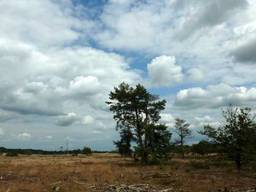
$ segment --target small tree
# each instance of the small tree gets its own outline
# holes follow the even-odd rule
[[[168,127],[162,124],[156,125],[152,124],[148,126],[148,127],[145,134],[148,139],[147,138],[147,142],[146,147],[149,152],[148,152],[151,156],[151,160],[153,163],[157,163],[168,158],[168,155],[170,151],[171,147],[170,142],[172,134],[168,131]]]
[[[175,131],[178,136],[178,140],[177,140],[176,144],[180,145],[180,149],[182,154],[183,159],[185,155],[184,156],[185,151],[184,153],[184,147],[185,139],[189,136],[191,136],[191,130],[189,128],[190,124],[186,123],[186,121],[182,119],[176,118],[175,121]]]
[[[247,162],[250,158],[256,151],[255,143],[256,137],[256,127],[254,122],[254,118],[251,113],[251,108],[241,108],[229,106],[226,110],[223,111],[224,122],[223,125],[217,128],[213,128],[209,126],[205,126],[203,131],[201,133],[211,138],[214,142],[219,144],[223,146],[224,150],[235,162],[237,169],[240,170],[242,165]]]
[[[115,144],[117,148],[119,153],[123,156],[131,156],[132,152],[131,147],[131,143],[133,136],[131,130],[126,128],[122,128],[121,130],[120,128],[120,137],[121,137],[119,141],[115,141],[114,144]]]

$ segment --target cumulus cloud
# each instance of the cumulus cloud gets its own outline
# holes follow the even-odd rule
[[[133,49],[137,50],[145,48],[152,46],[151,40],[153,39],[155,32],[154,26],[159,24],[162,18],[155,14],[155,15],[147,8],[151,9],[150,7],[144,8],[144,4],[140,3],[137,1],[111,1],[104,7],[104,11],[101,17],[102,21],[106,28],[106,30],[99,32],[95,37],[101,44],[105,46],[114,48]]]
[[[171,128],[173,128],[173,127],[175,123],[175,119],[172,114],[167,113],[163,113],[162,115],[161,113],[161,120],[160,118],[161,123],[163,123],[167,126]]]
[[[220,84],[218,85],[211,85],[204,89],[199,87],[195,88],[191,88],[182,90],[178,92],[176,97],[175,104],[176,106],[189,109],[202,108],[214,108],[227,106],[231,104],[238,105],[246,106],[251,104],[256,101],[256,90],[254,87],[250,88],[242,87],[233,87],[229,85],[225,84]]]
[[[204,77],[204,75],[202,71],[203,70],[201,70],[197,68],[193,68],[188,71],[188,76],[189,80],[196,81],[202,81]]]
[[[163,55],[155,58],[149,63],[147,67],[149,75],[150,78],[153,85],[158,86],[168,86],[181,82],[182,78],[183,78],[182,69],[179,65],[176,64],[176,60],[175,57],[171,56],[167,56]]]
[[[191,14],[187,19],[182,30],[178,35],[179,38],[183,39],[188,37],[194,33],[195,31],[199,30],[204,27],[214,26],[222,23],[225,22],[232,16],[240,9],[244,8],[247,4],[247,0],[228,0],[224,1],[220,0],[216,0],[214,1],[209,1],[204,3],[199,7],[197,12]]]
[[[40,100],[40,98],[39,97],[35,97],[36,95],[30,93],[26,93],[22,88],[19,88],[15,90],[10,90],[10,92],[7,91],[0,100],[0,107],[1,109],[6,111],[13,112],[25,115],[35,114],[45,116],[55,116],[63,114],[61,111],[60,106],[55,105],[51,105],[51,101],[45,100]]]
[[[13,69],[22,65],[28,70],[16,70],[8,69],[7,65],[4,61],[0,61],[6,68],[1,73],[1,78],[2,82],[0,89],[3,94],[0,100],[0,108],[6,113],[12,114],[10,115],[1,115],[1,121],[8,120],[10,126],[17,127],[14,121],[26,121],[23,126],[32,128],[45,124],[46,129],[53,126],[55,124],[63,126],[73,126],[80,130],[84,129],[83,125],[93,124],[92,118],[86,118],[82,121],[83,114],[92,114],[94,119],[101,118],[106,112],[106,107],[105,102],[108,98],[108,94],[113,87],[124,81],[130,83],[139,82],[140,78],[139,73],[131,69],[125,59],[118,54],[110,53],[87,47],[70,48],[56,49],[53,53],[46,50],[40,50],[40,55],[48,59],[39,60],[40,68],[36,67],[38,63],[36,59],[29,57],[24,60],[13,60]],[[107,115],[108,119],[104,119],[104,123],[107,127],[112,128],[114,123],[111,116]],[[99,127],[95,124],[91,129],[87,128],[87,134],[92,133],[94,127]],[[65,116],[71,112],[75,112],[78,117],[70,116]],[[51,134],[59,134],[57,127]],[[66,133],[69,134],[78,134],[79,131]],[[15,55],[10,55],[10,58],[15,57]],[[59,141],[54,141],[58,146]],[[12,78],[8,78],[7,74]],[[17,120],[13,119],[17,116]],[[35,124],[37,121],[39,125]]]
[[[69,114],[59,117],[59,118],[57,122],[57,125],[62,126],[67,126],[71,125],[75,122],[79,120],[79,118],[76,113],[67,113]]]
[[[139,1],[110,1],[106,3],[100,16],[98,26],[104,26],[98,28],[92,38],[100,45],[112,50],[118,50],[129,51],[133,53],[141,52],[151,55],[175,55],[183,69],[190,72],[188,80],[199,81],[201,75],[199,71],[194,71],[190,68],[197,68],[208,74],[209,78],[203,80],[208,83],[223,82],[236,85],[240,85],[244,83],[252,83],[256,81],[252,78],[256,73],[250,70],[240,70],[241,65],[232,63],[232,53],[236,50],[240,55],[239,45],[247,43],[248,37],[253,37],[256,28],[255,21],[256,6],[254,0],[230,0],[224,1],[220,0],[212,1],[189,1],[185,0],[175,1],[151,1],[153,0]],[[238,78],[237,71],[241,71]],[[199,74],[195,80],[196,73]],[[246,75],[249,71],[250,75]]]
[[[72,113],[69,113],[65,115],[59,116],[58,120],[57,120],[56,124],[60,126],[69,126],[75,123],[77,123],[85,125],[93,124],[94,122],[94,118],[90,115],[83,116],[83,117],[76,114],[76,113],[70,112]]]
[[[77,8],[72,5],[71,1],[59,1],[58,4],[50,0],[38,1],[20,0],[22,1],[9,0],[11,1],[1,1],[0,6],[1,13],[0,22],[0,26],[1,30],[0,34],[1,38],[5,38],[19,41],[25,41],[25,42],[47,47],[47,46],[52,45],[56,46],[63,45],[67,43],[71,43],[75,40],[79,38],[81,34],[77,31],[86,31],[91,25],[89,21],[85,20],[81,20],[77,18],[72,16],[74,8],[75,9]]]
[[[24,143],[16,137],[23,130],[35,137],[42,138],[41,133],[55,138],[51,140],[46,140],[48,145],[55,146],[63,142],[63,139],[69,136],[82,145],[86,139],[93,144],[102,146],[103,141],[113,141],[115,124],[105,102],[108,98],[108,94],[115,86],[124,81],[132,85],[149,79],[151,88],[161,87],[160,92],[153,90],[156,94],[163,94],[169,102],[162,120],[172,126],[172,116],[183,117],[194,125],[198,125],[200,121],[206,121],[208,115],[215,122],[217,108],[232,102],[240,105],[247,104],[255,105],[255,74],[254,65],[243,65],[255,63],[254,52],[256,24],[255,19],[256,9],[255,0],[227,0],[223,1],[185,0],[158,1],[152,0],[139,1],[135,0],[109,0],[91,10],[85,4],[74,3],[70,0],[58,1],[47,0],[31,2],[27,0],[0,1],[0,63],[1,67],[0,76],[0,119],[1,127],[6,127],[5,134],[14,135],[12,146]],[[31,140],[31,146],[40,146]],[[163,89],[172,85],[174,90]],[[189,113],[183,108],[190,109]],[[90,134],[94,134],[93,140]]]
[[[204,126],[205,125],[209,125],[215,127],[216,127],[220,126],[220,122],[217,121],[208,115],[204,115],[206,116],[196,117],[194,117],[194,126],[197,126],[195,127],[200,128]]]
[[[32,136],[30,133],[24,132],[19,134],[18,133],[18,138],[26,140],[30,139]]]
[[[81,120],[82,123],[86,125],[91,124],[94,122],[94,118],[92,116],[88,115],[84,116]]]
[[[97,78],[98,77],[92,76],[86,76],[88,77],[81,76],[77,76],[79,77],[75,77],[75,79],[70,82],[70,88],[73,93],[76,92],[88,94],[92,93],[92,94],[99,91],[100,84]]]
[[[141,78],[139,72],[131,68],[126,58],[116,53],[102,50],[90,47],[88,39],[90,36],[89,32],[94,26],[95,22],[89,19],[85,13],[81,5],[75,5],[71,0],[59,1],[54,1],[48,0],[42,1],[28,2],[28,0],[22,0],[18,2],[13,0],[0,3],[0,63],[1,67],[0,76],[1,83],[0,88],[1,95],[0,100],[0,122],[4,125],[12,128],[10,132],[16,132],[19,138],[28,138],[30,133],[36,136],[35,132],[39,134],[43,129],[45,133],[54,137],[60,135],[57,139],[51,141],[57,145],[59,145],[60,140],[70,134],[78,136],[82,133],[84,137],[91,134],[94,128],[102,127],[95,122],[96,118],[106,126],[111,128],[114,123],[111,116],[106,111],[106,107],[105,102],[108,98],[108,94],[113,87],[124,81],[129,83],[140,82]],[[20,128],[25,128],[28,132],[18,134]],[[84,130],[84,125],[94,124],[91,128],[89,127]],[[58,126],[63,126],[60,134]],[[75,131],[67,128],[72,125]],[[104,131],[111,135],[110,131]]]

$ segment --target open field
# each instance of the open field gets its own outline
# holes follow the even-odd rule
[[[119,185],[124,184],[128,185],[143,184],[149,184],[151,190],[159,191],[162,189],[169,189],[169,191],[199,192],[208,191],[216,191],[227,188],[229,190],[233,189],[245,191],[256,187],[256,173],[251,170],[243,171],[239,173],[236,171],[231,163],[227,163],[221,167],[203,162],[206,160],[183,160],[174,158],[171,162],[166,165],[156,166],[143,166],[135,163],[131,160],[122,158],[116,154],[94,154],[91,156],[42,156],[36,155],[12,157],[0,157],[0,192],[47,192],[54,191],[67,192],[108,191],[104,188],[110,185]]]

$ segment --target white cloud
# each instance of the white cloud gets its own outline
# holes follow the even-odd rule
[[[79,98],[84,100],[84,105],[99,105],[99,103],[104,103],[108,93],[114,86],[124,81],[131,83],[140,79],[139,74],[129,68],[129,64],[125,60],[125,59],[117,54],[105,52],[87,47],[65,48],[61,48],[50,50],[39,49],[20,41],[18,44],[6,44],[7,50],[4,46],[3,51],[8,50],[9,55],[6,58],[6,52],[2,53],[0,48],[0,56],[1,52],[4,57],[0,57],[1,69],[1,79],[3,83],[0,88],[6,92],[0,100],[0,108],[6,110],[23,114],[54,115],[61,115],[69,112],[64,105],[68,102],[76,103]],[[28,49],[19,48],[19,43],[28,47]],[[21,70],[13,70],[18,68]],[[16,59],[17,54],[18,58]]]
[[[100,88],[100,84],[97,77],[93,76],[78,76],[70,82],[70,88],[72,93],[75,94],[94,94],[100,91],[99,88]]]
[[[177,100],[182,100],[186,98],[193,97],[200,98],[206,96],[206,91],[203,89],[199,87],[195,88],[191,88],[182,90],[178,92],[177,96]]]
[[[158,22],[165,22],[164,18],[156,14],[153,14],[151,9],[154,5],[145,8],[143,3],[139,3],[138,1],[111,1],[104,7],[104,11],[101,17],[103,23],[106,27],[106,30],[102,31],[95,35],[95,37],[102,45],[113,48],[130,49],[138,50],[150,47],[154,44],[152,40],[154,39],[155,32],[155,26],[160,26]]]
[[[141,81],[140,74],[131,68],[126,58],[118,54],[90,47],[87,40],[90,36],[89,31],[94,27],[95,21],[89,21],[84,8],[80,5],[76,6],[71,0],[55,1],[48,0],[31,2],[27,0],[22,0],[18,1],[10,0],[11,1],[0,2],[0,63],[1,67],[0,76],[0,90],[2,94],[0,98],[0,121],[3,126],[9,127],[10,134],[19,135],[19,138],[28,138],[28,134],[32,133],[37,137],[41,133],[48,134],[57,139],[51,140],[54,145],[59,145],[67,134],[76,137],[89,137],[93,130],[103,126],[93,122],[99,121],[107,127],[114,127],[112,117],[106,110],[107,107],[105,102],[111,89],[123,81],[133,84]],[[19,133],[21,128],[28,131],[27,134]],[[85,125],[93,124],[92,128],[83,129]],[[10,138],[17,146],[19,141],[11,137]],[[37,146],[35,141],[31,141],[31,146]],[[80,143],[84,143],[84,139],[78,139]],[[113,134],[110,130],[106,132],[110,135]],[[60,124],[62,126],[61,133],[59,128]]]
[[[85,115],[83,119],[82,117],[82,123],[86,125],[88,124],[92,124],[94,122],[94,118],[92,116],[88,115],[86,115],[86,117]]]
[[[75,8],[69,1],[58,1],[58,4],[50,0],[39,1],[21,0],[18,1],[14,0],[10,0],[8,1],[1,1],[0,4],[1,15],[0,20],[0,38],[11,39],[17,41],[24,41],[28,43],[37,44],[37,45],[46,47],[50,45],[58,46],[70,43],[79,38],[81,33],[77,32],[82,30],[85,31],[91,26],[90,22],[85,20],[82,21],[77,18],[72,16],[73,12]]]
[[[188,73],[188,78],[193,81],[202,81],[204,79],[204,75],[202,71],[200,69],[196,68],[193,68],[189,70]]]
[[[98,28],[98,33],[94,34],[92,38],[96,40],[101,45],[110,49],[127,51],[134,53],[140,52],[146,55],[174,55],[183,69],[188,72],[188,79],[197,82],[203,81],[211,84],[224,82],[230,84],[239,86],[245,83],[254,83],[256,72],[249,67],[242,66],[242,63],[249,63],[253,58],[253,52],[254,44],[250,42],[254,39],[255,29],[255,18],[256,8],[254,0],[242,0],[190,1],[157,1],[147,0],[145,1],[110,1],[103,7],[103,11],[99,18],[98,26],[105,26]],[[206,73],[208,78],[201,79]],[[235,56],[236,60],[231,59]]]
[[[48,135],[50,136],[46,136],[46,139],[52,139],[54,137],[52,136]]]
[[[89,125],[94,123],[95,119],[90,115],[80,116],[82,115],[77,115],[76,113],[72,112],[70,113],[69,113],[65,115],[59,116],[57,121],[56,124],[60,126],[70,126],[76,123],[76,124]]]
[[[26,140],[30,139],[32,136],[30,133],[24,132],[19,134],[18,133],[18,138]]]
[[[167,126],[171,128],[173,128],[173,127],[175,123],[175,117],[174,119],[173,115],[167,113],[163,113],[162,115],[161,113],[161,120],[160,118],[161,123],[163,123]]]
[[[220,122],[217,121],[208,115],[204,115],[206,116],[199,117],[195,117],[194,120],[195,120],[194,122],[194,126],[198,127],[196,128],[201,128],[206,125],[210,125],[211,126],[216,127],[220,126]]]
[[[175,57],[171,56],[167,56],[163,55],[155,58],[147,65],[149,76],[151,80],[153,85],[158,86],[168,86],[181,82],[182,78],[183,78],[182,69],[181,67],[176,64],[176,60]]]
[[[16,135],[12,138],[17,147],[19,141],[14,139],[23,129],[35,136],[41,134],[55,137],[47,142],[59,147],[64,138],[68,135],[81,144],[86,139],[91,141],[91,134],[98,132],[94,140],[103,143],[102,134],[112,142],[114,135],[114,122],[105,102],[108,98],[108,94],[113,87],[124,81],[132,85],[149,79],[140,77],[142,73],[132,68],[144,69],[143,62],[155,58],[147,65],[151,86],[159,87],[173,85],[174,88],[167,97],[168,105],[162,120],[171,126],[172,122],[172,115],[187,119],[195,126],[199,124],[194,117],[203,118],[208,116],[215,120],[220,107],[232,102],[240,105],[247,104],[251,106],[255,105],[255,75],[254,56],[256,23],[255,19],[256,9],[255,0],[228,0],[224,1],[184,0],[159,1],[149,0],[142,1],[132,0],[109,0],[103,5],[92,10],[81,4],[76,4],[69,0],[54,1],[50,0],[39,1],[19,0],[0,1],[0,90],[2,94],[0,98],[0,120],[1,126],[5,127],[6,134]],[[98,49],[90,47],[91,41],[93,45]],[[168,94],[170,89],[162,91]],[[36,146],[32,139],[31,146]]]
[[[215,108],[227,106],[231,104],[245,106],[249,105],[250,107],[255,101],[256,103],[256,90],[254,87],[250,88],[242,87],[233,87],[229,85],[225,84],[220,84],[216,85],[211,85],[204,89],[199,87],[197,88],[191,88],[182,90],[178,92],[176,97],[175,104],[176,106],[189,109],[202,108]]]

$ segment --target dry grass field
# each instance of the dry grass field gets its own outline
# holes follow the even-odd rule
[[[226,189],[246,190],[256,187],[256,173],[248,170],[238,173],[234,168],[232,164],[220,167],[209,164],[205,165],[204,160],[183,160],[175,158],[169,163],[165,165],[143,166],[135,163],[131,160],[122,158],[116,154],[94,154],[90,156],[66,156],[62,155],[56,156],[42,156],[36,155],[12,157],[0,157],[0,192],[48,192],[52,191],[69,192],[105,191],[104,187],[110,185],[119,185],[124,184],[128,185],[137,184],[149,184],[152,189],[174,189],[171,191],[197,192],[216,191]]]

